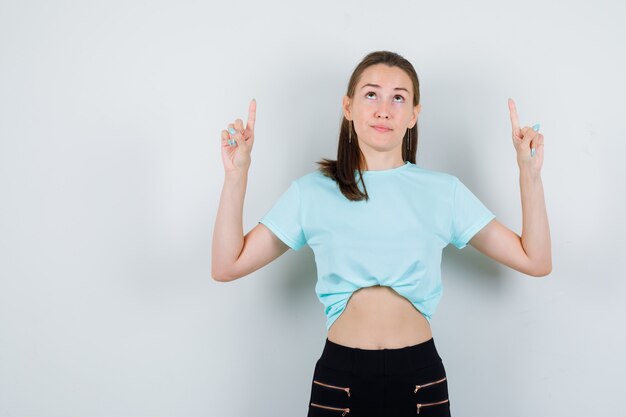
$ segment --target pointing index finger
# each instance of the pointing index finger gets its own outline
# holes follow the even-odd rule
[[[508,100],[508,104],[510,112],[510,118],[513,132],[515,133],[519,131],[519,119],[515,103],[510,97]]]
[[[249,106],[249,110],[248,119],[247,123],[246,128],[252,130],[250,131],[254,131],[254,127],[256,118],[256,100],[252,99]]]

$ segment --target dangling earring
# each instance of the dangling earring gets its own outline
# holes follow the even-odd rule
[[[407,150],[410,151],[411,134],[411,130],[410,128],[406,129],[408,130],[408,135],[407,146]]]
[[[352,137],[351,132],[352,131],[351,124],[352,123],[350,120],[348,125],[349,133],[349,143],[351,143],[351,135]]]

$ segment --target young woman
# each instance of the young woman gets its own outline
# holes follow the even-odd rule
[[[520,272],[537,277],[551,273],[551,243],[540,172],[543,160],[543,135],[538,133],[538,126],[520,128],[515,103],[509,100],[513,144],[517,153],[523,216],[523,231],[521,237],[497,221],[494,214],[455,176],[416,166],[417,122],[420,109],[419,79],[411,63],[396,53],[381,51],[368,54],[352,73],[342,107],[344,116],[340,129],[337,160],[322,159],[320,168],[293,181],[277,202],[244,237],[242,227],[242,210],[254,133],[257,101],[251,100],[246,127],[239,118],[221,133],[225,178],[212,241],[212,276],[218,281],[231,281],[247,275],[268,264],[290,248],[298,250],[306,244],[314,251],[318,277],[316,292],[326,311],[328,335],[312,376],[308,416],[447,416],[451,415],[445,369],[436,349],[429,324],[442,292],[440,269],[442,249],[450,243],[461,249],[469,243],[485,255]]]

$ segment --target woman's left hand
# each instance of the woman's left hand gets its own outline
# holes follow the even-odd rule
[[[517,160],[520,170],[524,170],[539,175],[542,166],[544,153],[544,138],[542,134],[538,133],[539,128],[539,124],[532,127],[527,126],[520,129],[518,116],[514,100],[509,98],[508,103],[512,128],[512,140],[517,153]]]

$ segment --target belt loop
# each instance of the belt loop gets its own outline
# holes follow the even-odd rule
[[[350,371],[352,375],[355,375],[355,366],[356,368],[355,361],[356,363],[355,356],[355,349],[350,349]]]
[[[416,370],[417,368],[418,370],[418,364],[416,361],[417,355],[416,350],[412,349],[407,353],[409,353],[408,358],[408,363],[409,369],[411,372]]]
[[[389,366],[389,362],[391,359],[391,352],[387,349],[383,349],[383,375],[387,376],[388,374],[389,376],[389,371],[391,370],[391,366]]]

